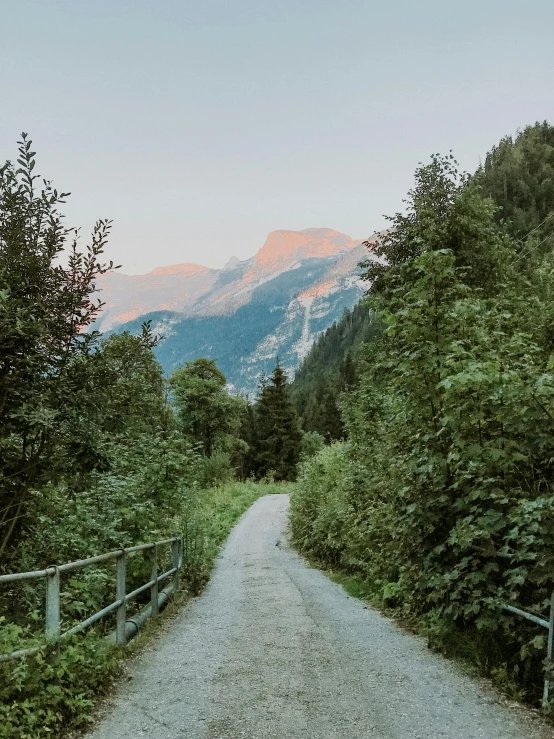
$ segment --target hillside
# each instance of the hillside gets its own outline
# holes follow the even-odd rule
[[[546,236],[552,233],[554,198],[554,128],[545,121],[525,128],[514,137],[506,136],[485,155],[484,163],[472,176],[472,180],[479,186],[482,193],[495,206],[494,221],[510,236],[518,240],[537,229],[540,244],[536,248],[539,254],[552,250]],[[360,303],[323,333],[303,360],[291,388],[291,394],[305,430],[317,431],[327,438],[336,438],[336,433],[345,431],[335,423],[339,412],[335,410],[339,393],[345,389],[345,374],[352,372],[348,357],[355,361],[359,346],[375,337],[380,331],[378,322],[372,322],[368,307]],[[322,412],[321,397],[326,397],[327,412]]]
[[[165,337],[155,352],[167,374],[184,362],[200,356],[215,358],[234,389],[254,395],[260,375],[271,370],[278,354],[289,375],[294,372],[318,336],[357,303],[363,291],[358,275],[358,263],[366,257],[367,252],[361,241],[329,229],[307,229],[303,231],[275,231],[270,234],[262,248],[251,259],[240,261],[234,258],[221,270],[186,264],[157,268],[146,275],[130,276],[111,271],[97,282],[106,306],[95,327],[106,332],[139,331],[143,320],[152,320],[153,329]]]
[[[344,437],[344,429],[338,406],[339,394],[347,388],[356,385],[357,373],[356,369],[358,350],[361,344],[372,341],[382,330],[381,325],[361,299],[351,310],[345,309],[343,315],[322,333],[303,360],[291,385],[291,397],[305,431],[318,431],[328,442]]]

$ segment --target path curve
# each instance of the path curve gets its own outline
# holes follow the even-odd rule
[[[142,653],[132,666],[132,680],[121,685],[114,700],[89,739],[136,739],[146,734],[151,739],[502,739],[551,739],[554,735],[530,710],[500,706],[494,696],[458,670],[455,665],[428,650],[423,639],[405,633],[392,622],[348,595],[342,589],[307,564],[286,545],[288,495],[268,495],[258,500],[239,521],[219,556],[212,580],[203,595],[184,608],[167,633],[156,642],[154,650]]]

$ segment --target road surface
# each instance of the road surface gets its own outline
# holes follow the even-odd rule
[[[286,545],[288,495],[268,495],[258,500],[239,522],[219,556],[212,580],[203,595],[186,607],[150,651],[143,653],[132,665],[132,679],[121,684],[89,739],[243,739],[550,739],[554,734],[529,710],[501,705],[493,694],[465,675],[456,666],[428,650],[423,639],[404,632],[391,621],[348,595],[320,572],[310,567]]]

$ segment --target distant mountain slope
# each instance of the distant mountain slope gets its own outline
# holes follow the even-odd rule
[[[145,319],[152,319],[154,329],[166,337],[155,351],[167,374],[185,361],[201,356],[215,358],[231,384],[238,391],[255,394],[260,374],[272,370],[277,354],[286,368],[292,375],[319,334],[340,317],[345,308],[352,308],[362,294],[357,265],[367,254],[362,242],[328,229],[308,229],[300,232],[277,231],[270,234],[264,245],[253,258],[240,262],[233,258],[223,270],[213,270],[188,264],[156,269],[147,275],[132,277],[113,273],[101,280],[102,298],[107,304],[103,317],[98,322],[100,330],[137,332]]]
[[[364,301],[360,300],[351,311],[346,309],[340,319],[322,332],[300,365],[291,386],[291,396],[305,431],[317,431],[329,441],[341,438],[344,432],[339,410],[339,394],[357,381],[357,368],[358,351],[361,344],[370,342],[381,334],[383,327],[370,311]]]
[[[98,287],[106,306],[97,322],[97,329],[106,331],[152,311],[167,310],[181,313],[185,316],[198,315],[221,315],[231,313],[250,301],[254,289],[313,259],[330,258],[353,251],[361,242],[355,242],[350,237],[333,230],[321,228],[297,232],[281,230],[270,233],[263,246],[254,257],[243,261],[232,258],[223,270],[210,269],[196,264],[181,264],[157,268],[145,275],[130,276],[117,271],[109,273],[98,280]]]

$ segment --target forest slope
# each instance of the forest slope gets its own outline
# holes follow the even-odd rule
[[[546,635],[502,609],[506,602],[548,618],[554,582],[554,489],[552,485],[554,452],[554,284],[554,128],[545,123],[526,128],[515,140],[505,139],[487,155],[484,166],[471,178],[460,173],[452,156],[434,156],[417,170],[404,212],[391,217],[391,228],[374,247],[375,258],[364,265],[369,290],[364,301],[378,330],[358,351],[354,380],[339,396],[338,407],[347,442],[327,447],[303,463],[296,494],[293,498],[292,532],[299,549],[327,565],[356,575],[374,599],[423,630],[434,645],[474,661],[514,692],[538,702],[553,665],[544,662]]]

